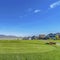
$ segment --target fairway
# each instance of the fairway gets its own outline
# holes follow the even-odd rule
[[[0,60],[41,60],[39,59],[44,60],[54,60],[52,59],[57,60],[58,59],[59,60],[60,59],[59,55],[60,57],[60,53],[59,49],[60,51],[60,46],[50,45],[46,45],[45,43],[49,41],[39,40],[0,40]],[[60,41],[54,41],[56,42],[60,42]],[[51,56],[51,54],[52,54],[52,55]],[[56,58],[55,59],[55,57],[56,57]],[[58,57],[58,58],[57,59],[57,57]]]

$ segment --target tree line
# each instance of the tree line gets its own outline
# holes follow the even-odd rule
[[[56,40],[60,40],[60,33],[50,33],[46,35],[44,34],[39,34],[38,36],[32,35],[34,36],[23,37],[23,40],[46,40],[51,39]]]

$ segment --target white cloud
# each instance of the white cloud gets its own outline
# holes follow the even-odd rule
[[[40,9],[28,8],[28,12],[33,13],[37,13],[41,11]]]
[[[23,18],[33,14],[34,13],[38,13],[42,10],[36,9],[29,8],[25,11],[27,11],[26,14],[19,16],[19,18]]]
[[[34,10],[34,13],[38,13],[42,10],[35,9],[37,10]]]
[[[54,2],[54,3],[50,5],[50,8],[54,8],[60,5],[60,1],[56,1],[58,2]]]

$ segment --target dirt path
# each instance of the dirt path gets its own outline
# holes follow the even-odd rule
[[[60,43],[56,43],[56,45],[60,46]]]

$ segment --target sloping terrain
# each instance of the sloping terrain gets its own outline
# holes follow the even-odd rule
[[[4,41],[0,40],[0,60],[59,60],[60,59],[59,55],[60,57],[60,46],[54,45],[47,45],[44,43],[49,41],[41,41],[37,40],[33,41],[26,40],[22,40],[18,41],[20,40],[14,40],[16,41],[12,40],[11,41],[9,40],[2,40]]]

